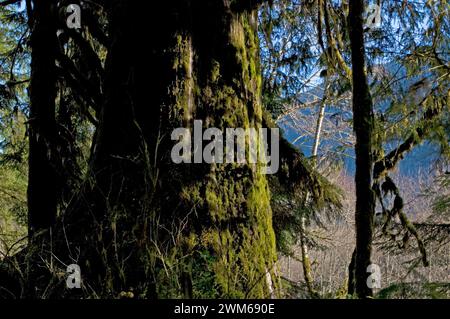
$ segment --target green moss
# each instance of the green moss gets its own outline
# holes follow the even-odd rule
[[[212,61],[211,74],[211,79],[213,83],[217,83],[217,81],[219,80],[221,73],[220,75],[221,70],[220,68],[220,64],[218,61],[214,60]]]
[[[232,298],[262,298],[270,296],[266,278],[266,270],[270,271],[275,287],[277,282],[274,266],[276,261],[275,236],[272,225],[272,213],[270,205],[270,194],[267,179],[262,174],[259,165],[243,164],[221,164],[205,167],[206,172],[195,185],[191,183],[181,186],[181,199],[185,207],[195,207],[195,219],[201,220],[201,227],[197,224],[184,234],[183,250],[174,252],[170,257],[166,257],[166,269],[170,265],[174,271],[182,271],[176,266],[176,259],[189,254],[189,260],[192,265],[194,296]],[[221,52],[216,56],[203,56],[205,51],[199,50],[198,60],[209,66],[205,81],[197,82],[200,75],[195,75],[192,69],[192,56],[195,49],[187,37],[177,36],[176,49],[177,58],[174,64],[177,80],[171,89],[176,102],[174,115],[176,119],[182,118],[189,123],[187,114],[225,131],[226,128],[258,128],[262,126],[261,82],[257,36],[255,26],[250,24],[248,12],[232,18],[228,35],[231,46],[227,52]],[[158,280],[169,287],[159,293],[167,296],[175,293],[178,281],[171,282],[165,270],[161,270]],[[192,98],[196,101],[196,107],[190,109],[188,105]],[[233,79],[223,75],[223,71],[233,75]]]
[[[191,120],[194,112],[195,86],[195,76],[193,68],[194,56],[194,50],[192,46],[192,41],[189,36],[177,35],[176,38],[176,44],[174,49],[175,55],[174,53],[173,69],[176,75],[176,80],[171,89],[171,93],[176,101],[174,106],[171,110],[175,119],[182,120],[186,124]]]

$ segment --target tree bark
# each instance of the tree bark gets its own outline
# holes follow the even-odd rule
[[[305,233],[306,229],[306,218],[302,216],[301,220],[300,239],[302,258],[302,262],[303,272],[307,288],[309,293],[311,297],[315,298],[319,297],[313,286],[314,281],[312,276],[311,265]]]
[[[109,7],[111,45],[106,65],[105,98],[90,166],[90,179],[78,204],[71,208],[71,219],[79,221],[69,236],[85,238],[76,242],[85,249],[81,256],[85,276],[99,282],[108,282],[107,289],[115,291],[133,288],[137,292],[157,297],[204,296],[213,292],[209,297],[262,298],[271,295],[267,282],[267,271],[276,279],[273,269],[276,261],[275,240],[267,179],[258,168],[249,164],[174,164],[169,156],[174,143],[170,138],[173,129],[181,127],[192,128],[194,120],[202,120],[204,129],[215,126],[225,132],[226,128],[260,128],[262,121],[261,88],[257,28],[257,12],[253,8],[234,10],[229,1],[213,0],[206,2],[173,0],[161,2],[157,11],[149,2],[116,0]],[[78,233],[79,225],[83,225],[83,236]],[[95,249],[88,248],[84,242],[88,241]],[[124,264],[120,256],[129,256]],[[151,281],[151,288],[143,285]]]
[[[368,287],[366,281],[368,276],[367,268],[371,263],[372,235],[373,235],[373,220],[375,205],[375,198],[372,190],[373,156],[372,148],[374,120],[372,100],[369,89],[367,77],[365,69],[365,53],[363,23],[364,0],[354,0],[350,1],[349,14],[349,26],[352,56],[353,105],[353,113],[354,129],[356,137],[356,144],[355,148],[356,156],[356,171],[355,175],[356,197],[355,225],[356,229],[356,253],[354,263],[354,291],[359,298],[364,298],[372,296],[372,289]]]
[[[57,49],[56,25],[51,8],[54,3],[50,1],[36,0],[34,3],[33,26],[31,38],[31,47],[32,51],[31,58],[30,107],[29,132],[29,171],[28,194],[28,206],[29,232],[30,236],[40,230],[47,229],[52,226],[55,220],[57,211],[56,176],[56,169],[52,160],[55,150],[56,130],[55,109],[56,87],[56,69],[55,60]]]
[[[314,159],[316,164],[318,164],[318,151],[320,143],[322,130],[322,127],[325,114],[326,104],[327,97],[329,88],[328,79],[326,79],[324,85],[324,95],[319,106],[319,112],[316,125],[316,129],[312,155]]]

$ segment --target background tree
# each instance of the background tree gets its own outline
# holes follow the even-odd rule
[[[367,283],[367,269],[371,262],[371,256],[373,229],[373,217],[375,213],[375,197],[372,191],[373,157],[372,145],[373,143],[373,132],[374,120],[372,99],[369,89],[365,68],[365,50],[363,24],[364,1],[360,0],[356,1],[351,1],[349,7],[349,32],[352,54],[352,74],[353,96],[353,116],[354,128],[356,139],[355,151],[356,155],[356,171],[355,175],[356,193],[355,227],[356,229],[356,243],[354,265],[354,269],[350,268],[350,271],[354,271],[354,287],[357,296],[363,298],[372,296],[371,287]],[[353,284],[350,280],[349,287]],[[351,287],[348,292],[352,292]]]

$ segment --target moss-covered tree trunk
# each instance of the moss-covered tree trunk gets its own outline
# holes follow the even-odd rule
[[[79,221],[69,236],[79,237],[83,234],[81,261],[85,277],[102,283],[107,291],[126,291],[133,288],[136,295],[161,297],[215,297],[258,298],[269,297],[268,272],[273,276],[276,256],[268,182],[257,164],[174,164],[171,158],[171,151],[176,142],[171,140],[173,129],[181,127],[192,128],[195,120],[203,120],[203,129],[215,127],[225,132],[226,128],[260,128],[262,123],[261,88],[257,28],[257,13],[250,2],[244,6],[226,0],[192,1],[180,0],[160,1],[157,11],[150,2],[115,0],[109,4],[111,46],[106,66],[105,98],[91,162],[91,179],[84,189],[81,204],[73,205],[66,219]]]
[[[355,148],[356,156],[356,171],[355,175],[356,197],[355,225],[356,229],[356,248],[354,258],[350,272],[355,272],[348,277],[353,278],[349,285],[354,285],[354,287],[348,287],[350,292],[355,292],[358,297],[363,298],[372,296],[372,290],[367,284],[367,268],[371,263],[371,256],[373,229],[373,220],[375,205],[375,198],[372,189],[373,157],[372,147],[373,137],[373,127],[374,123],[372,98],[371,97],[365,67],[365,53],[363,23],[364,0],[351,0],[349,10],[349,26],[352,55],[353,107],[353,113],[354,129],[356,137],[356,144]]]
[[[300,236],[300,240],[302,257],[302,261],[303,273],[309,295],[314,298],[318,297],[318,295],[314,288],[314,280],[312,274],[311,263],[310,259],[308,246],[306,241],[307,239],[305,235],[306,229],[305,231],[306,225],[306,218],[302,216],[300,223],[301,223]]]
[[[28,190],[29,234],[31,235],[37,231],[49,228],[55,222],[57,205],[56,184],[56,169],[52,160],[55,149],[56,133],[55,107],[56,89],[56,67],[55,60],[57,51],[57,41],[55,19],[52,13],[53,1],[35,0],[34,4],[32,20],[31,51],[30,115],[29,124],[29,175]]]

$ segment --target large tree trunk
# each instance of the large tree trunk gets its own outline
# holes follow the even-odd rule
[[[368,276],[367,268],[371,263],[371,257],[373,226],[373,220],[375,205],[375,200],[371,185],[372,181],[373,164],[372,143],[373,127],[374,123],[372,99],[369,90],[367,77],[365,69],[365,53],[363,23],[364,0],[351,0],[349,10],[349,26],[352,55],[353,99],[353,111],[354,129],[356,137],[356,144],[355,148],[356,156],[356,172],[355,176],[356,196],[355,226],[356,228],[356,252],[354,262],[354,276],[350,275],[355,281],[349,285],[354,284],[354,290],[357,296],[363,298],[372,296],[372,289],[368,287],[366,281]],[[349,291],[353,291],[350,287]]]
[[[33,26],[31,38],[31,61],[30,106],[29,135],[29,171],[28,194],[29,230],[30,237],[39,230],[48,229],[55,221],[57,208],[56,181],[56,169],[52,160],[54,156],[56,136],[55,106],[56,90],[56,67],[55,62],[57,46],[57,41],[55,20],[51,9],[53,1],[36,0],[34,3]]]
[[[150,2],[117,0],[110,3],[111,35],[112,43],[106,65],[105,100],[91,163],[91,182],[85,187],[82,204],[72,208],[67,220],[77,220],[84,229],[72,228],[68,236],[79,237],[82,230],[84,240],[77,241],[85,249],[80,258],[86,278],[96,278],[110,291],[127,291],[132,287],[140,294],[162,297],[234,297],[261,298],[270,296],[267,270],[273,279],[276,256],[268,183],[258,166],[246,164],[173,164],[170,155],[174,142],[170,140],[173,129],[180,127],[192,128],[194,120],[203,120],[203,128],[260,128],[262,121],[261,96],[261,78],[259,62],[256,9],[249,7],[232,7],[227,0],[195,1],[172,0],[160,2],[156,11]]]

